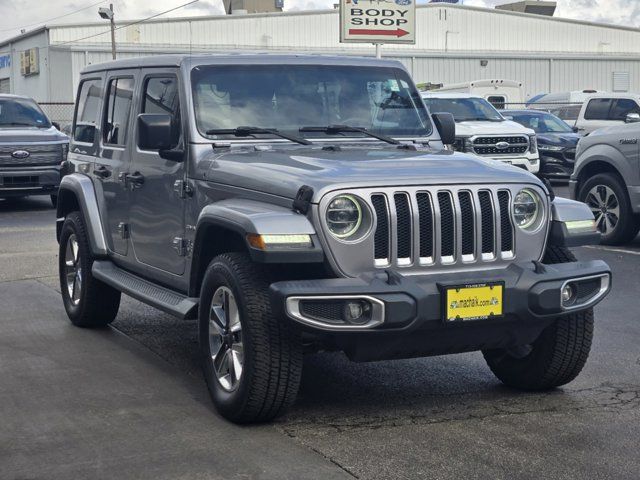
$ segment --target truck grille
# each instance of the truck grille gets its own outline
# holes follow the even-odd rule
[[[63,160],[63,148],[62,144],[55,144],[33,145],[26,144],[22,145],[0,146],[0,167],[10,166],[11,167],[34,166],[60,164]],[[30,154],[24,158],[18,158],[12,154],[20,151],[28,152]]]
[[[486,188],[467,189],[461,188],[432,189],[428,191],[377,193],[371,194],[371,202],[377,218],[377,223],[373,238],[373,253],[376,267],[420,265],[442,265],[474,262],[491,261],[499,257],[504,259],[513,258],[515,253],[514,226],[511,219],[510,210],[511,193],[508,189]]]
[[[485,156],[523,154],[527,152],[529,148],[529,141],[527,136],[500,136],[498,137],[476,137],[473,141],[473,152],[478,155]]]

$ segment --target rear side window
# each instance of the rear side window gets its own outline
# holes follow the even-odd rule
[[[634,100],[630,99],[617,99],[613,101],[613,105],[611,109],[610,120],[619,120],[624,121],[629,113],[640,113],[640,108]]]
[[[487,101],[493,105],[496,109],[501,110],[505,109],[506,100],[506,96],[494,95],[493,96],[489,96],[487,97]]]
[[[606,99],[594,99],[590,100],[587,106],[584,117],[587,120],[609,120],[609,112],[611,105],[611,99]]]
[[[117,145],[122,146],[126,144],[127,134],[127,130],[131,109],[134,85],[134,79],[129,77],[123,78],[114,78],[109,81],[107,92],[107,106],[104,117],[103,132],[103,140],[105,144]]]
[[[95,134],[98,121],[101,102],[101,79],[92,79],[83,81],[80,86],[73,135],[74,141],[79,142],[93,144],[95,139]]]

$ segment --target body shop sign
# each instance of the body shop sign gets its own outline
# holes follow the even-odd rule
[[[341,42],[380,43],[392,43],[415,44],[415,0],[341,0],[340,7],[341,29]]]

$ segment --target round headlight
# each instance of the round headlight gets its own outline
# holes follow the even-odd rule
[[[331,234],[340,239],[345,239],[351,236],[357,232],[362,222],[362,209],[357,199],[350,195],[339,195],[329,202],[326,214],[326,220],[328,228]]]
[[[518,192],[513,201],[513,215],[517,226],[525,230],[530,229],[536,225],[541,211],[541,202],[538,195],[532,191],[527,189],[525,189]]]

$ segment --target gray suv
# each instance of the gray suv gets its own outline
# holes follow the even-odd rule
[[[507,165],[456,152],[445,146],[455,141],[455,125],[450,114],[429,114],[406,70],[396,61],[297,55],[220,55],[212,56],[160,56],[89,66],[80,77],[70,156],[73,172],[62,180],[57,214],[60,278],[63,304],[73,325],[100,328],[116,318],[122,292],[180,318],[198,319],[202,368],[214,404],[225,417],[235,422],[268,421],[295,401],[305,352],[342,351],[355,361],[384,360],[482,350],[490,368],[505,384],[527,390],[549,389],[570,382],[579,374],[589,353],[593,329],[593,308],[610,290],[611,271],[603,261],[576,262],[568,247],[598,241],[591,211],[581,203],[557,198],[533,175]]]
[[[49,195],[55,207],[58,188],[62,174],[63,164],[67,157],[69,142],[68,137],[60,132],[50,121],[34,100],[27,97],[5,94],[0,94],[0,198],[17,197],[31,195]]]
[[[570,193],[571,197],[587,204],[594,214],[598,228],[602,235],[602,243],[616,245],[627,243],[635,237],[640,229],[640,122],[610,127],[597,130],[580,140],[577,147],[575,168],[570,180]]]

